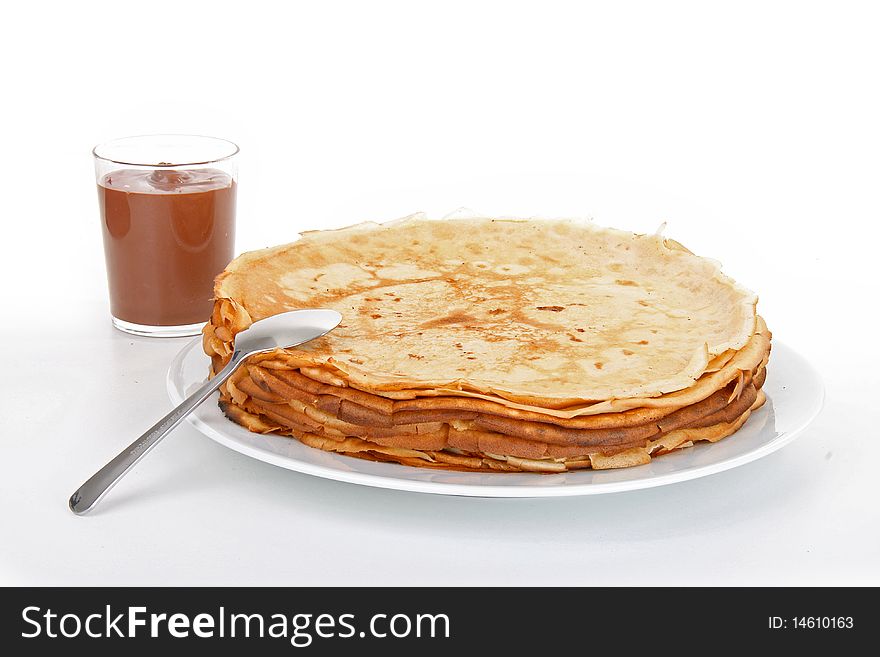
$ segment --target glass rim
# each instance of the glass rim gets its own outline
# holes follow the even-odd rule
[[[92,150],[92,154],[95,159],[115,164],[146,167],[154,167],[170,168],[184,166],[196,166],[216,163],[228,160],[238,154],[240,150],[237,144],[227,139],[203,135],[159,133],[151,134],[135,135],[113,139],[96,145]],[[231,152],[223,156],[203,160],[195,161],[167,163],[163,162],[136,162],[131,160],[140,158],[116,159],[100,154],[99,150],[121,141],[154,138],[163,138],[192,138],[227,144],[231,147]]]

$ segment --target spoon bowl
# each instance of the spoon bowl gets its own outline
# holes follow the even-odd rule
[[[329,309],[304,309],[281,313],[257,321],[234,337],[234,350],[242,352],[245,356],[278,348],[290,348],[323,336],[336,327],[342,319],[342,315],[337,311]]]

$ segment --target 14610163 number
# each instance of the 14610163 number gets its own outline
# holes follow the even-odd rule
[[[770,616],[768,619],[768,627],[771,629],[852,629],[854,626],[854,618],[849,616],[844,617],[816,616],[797,616],[788,618],[784,618],[779,616]]]

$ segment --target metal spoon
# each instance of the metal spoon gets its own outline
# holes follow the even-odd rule
[[[254,354],[280,348],[293,347],[323,336],[337,326],[342,318],[340,313],[327,309],[308,309],[286,312],[257,321],[248,328],[235,336],[233,354],[225,367],[201,386],[196,391],[89,479],[70,497],[69,507],[76,515],[86,514],[140,459],[231,376],[243,359]]]

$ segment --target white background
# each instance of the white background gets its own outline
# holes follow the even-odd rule
[[[867,2],[634,3],[478,2],[398,3],[119,2],[15,3],[5,8],[1,31],[3,216],[0,329],[3,338],[0,584],[880,584],[877,374],[878,230],[880,219],[880,18]],[[602,224],[646,232],[667,220],[666,234],[724,263],[725,271],[761,294],[760,308],[777,338],[801,352],[824,374],[828,396],[825,411],[797,442],[761,461],[711,477],[659,489],[597,497],[533,501],[450,498],[368,489],[298,475],[228,451],[186,426],[179,429],[120,484],[93,515],[77,519],[66,508],[66,498],[84,479],[170,408],[163,385],[168,363],[185,341],[134,339],[110,328],[90,148],[112,137],[155,132],[190,132],[227,137],[241,145],[238,252],[292,240],[299,230],[391,219],[420,210],[441,215],[462,206],[490,214],[589,216]]]

